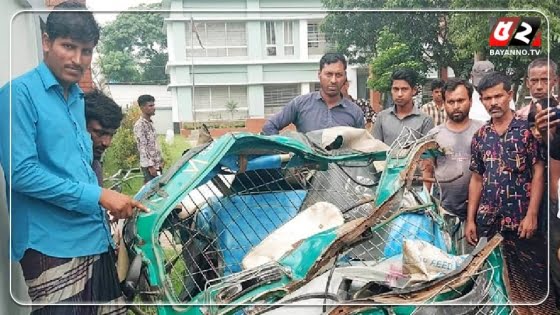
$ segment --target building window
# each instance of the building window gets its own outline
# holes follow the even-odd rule
[[[320,32],[320,27],[319,22],[308,22],[308,55],[323,55],[326,50],[326,43],[324,34]]]
[[[284,55],[289,56],[295,55],[294,54],[294,50],[293,29],[293,21],[285,21],[284,24]]]
[[[234,118],[242,118],[247,117],[247,86],[196,86],[194,90],[194,98],[195,120],[200,121],[231,119],[232,114]],[[232,113],[226,108],[226,103],[231,100],[237,102],[237,110]]]
[[[294,21],[267,21],[263,23],[264,40],[266,44],[265,47],[265,56],[292,56],[295,54],[294,35]]]
[[[266,41],[266,52],[267,56],[275,56],[277,55],[276,48],[276,37],[275,22],[270,21],[265,23]]]
[[[272,115],[278,112],[290,101],[294,98],[300,95],[300,84],[276,84],[274,85],[264,85],[264,111],[265,115]]]
[[[191,32],[191,23],[186,23],[186,44],[187,56],[191,56],[191,52],[196,57],[224,57],[247,56],[246,24],[243,22],[195,22],[194,32]],[[193,40],[191,41],[191,36]]]
[[[318,82],[313,82],[315,83],[311,83],[312,87],[312,91],[320,91],[321,89],[320,83]]]

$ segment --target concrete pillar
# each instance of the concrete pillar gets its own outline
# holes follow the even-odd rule
[[[300,83],[300,89],[301,95],[304,95],[310,92],[311,91],[311,87],[310,87],[312,83]]]
[[[299,23],[299,53],[300,51],[299,58],[307,61],[308,57],[308,44],[307,27],[308,25],[307,20],[300,20]]]

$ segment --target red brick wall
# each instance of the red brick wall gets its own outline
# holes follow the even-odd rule
[[[79,82],[79,85],[82,90],[86,93],[90,92],[91,91],[95,88],[95,85],[92,79],[91,68],[88,68]]]
[[[55,6],[63,2],[65,2],[68,0],[45,0],[45,5],[50,9],[51,9]],[[86,4],[86,0],[74,0],[72,1],[81,3]]]
[[[377,91],[371,90],[370,91],[370,105],[373,109],[374,111],[378,113],[383,110],[383,107],[381,103],[381,93]]]
[[[261,131],[263,126],[267,120],[268,119],[262,118],[250,118],[246,120],[245,130],[254,133],[260,133]],[[295,125],[291,124],[289,125],[282,130],[284,131],[288,131],[286,130],[294,131],[296,130]]]
[[[216,138],[225,134],[229,132],[249,132],[257,134],[261,132],[262,128],[266,121],[266,119],[262,118],[254,118],[252,119],[250,118],[246,120],[245,128],[210,128],[210,133],[212,137]],[[296,131],[295,125],[291,124],[281,131]],[[190,136],[190,130],[182,129],[181,130],[180,134],[186,137]]]

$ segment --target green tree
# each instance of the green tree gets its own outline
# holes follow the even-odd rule
[[[116,19],[102,28],[99,46],[100,57],[98,62],[107,81],[127,82],[159,83],[163,84],[168,83],[168,78],[165,72],[165,66],[168,59],[167,50],[167,39],[164,30],[164,19],[162,14],[158,12],[148,11],[144,12],[124,12],[119,14]],[[142,5],[134,9],[144,10],[161,8],[161,3]]]
[[[387,74],[392,69],[403,66],[408,62],[420,62],[422,66],[414,65],[420,73],[429,69],[437,70],[442,67],[451,67],[457,76],[468,77],[475,54],[492,61],[498,69],[504,70],[511,75],[516,83],[520,84],[530,59],[526,56],[488,56],[488,37],[493,18],[509,15],[516,16],[543,16],[536,12],[502,12],[499,8],[540,10],[548,19],[551,25],[543,17],[543,52],[547,50],[546,39],[550,37],[550,57],[560,56],[560,2],[553,0],[533,1],[513,0],[498,0],[491,2],[483,0],[390,0],[386,1],[370,0],[322,0],[324,7],[328,9],[360,9],[365,8],[398,9],[461,9],[496,8],[494,12],[361,12],[330,12],[321,26],[329,42],[336,44],[337,50],[347,55],[352,62],[372,64],[373,77],[369,83],[370,87],[386,90]],[[376,62],[374,58],[383,59]],[[550,33],[546,30],[550,25]]]
[[[335,43],[338,50],[346,54],[351,61],[364,63],[382,53],[383,49],[377,44],[390,32],[397,41],[406,44],[411,57],[426,64],[426,68],[432,67],[438,70],[440,67],[453,66],[456,60],[455,52],[448,39],[448,22],[449,14],[442,12],[334,12],[328,14],[322,26],[328,41]],[[381,8],[386,9],[406,8],[413,9],[430,7],[435,8],[448,8],[448,1],[440,0],[418,0],[414,1],[406,0],[397,0],[383,1],[371,0],[367,1],[359,0],[323,0],[324,6],[329,9]]]
[[[551,48],[549,56],[553,59],[557,59],[560,54],[560,3],[554,0],[535,1],[501,0],[490,2],[479,0],[452,0],[452,6],[456,8],[477,8],[500,9],[507,8],[521,10],[538,10],[539,12],[496,12],[458,13],[453,15],[450,30],[450,38],[456,46],[462,48],[461,54],[466,55],[478,54],[480,59],[487,59],[493,62],[497,69],[504,71],[512,77],[515,92],[523,82],[529,62],[537,56],[519,56],[513,55],[501,56],[493,56],[488,53],[490,48],[488,44],[490,28],[496,21],[496,17],[513,16],[536,16],[541,18],[542,43],[541,56],[546,57],[547,50]],[[468,75],[469,69],[462,68],[459,73]],[[521,98],[517,104],[521,106]],[[527,91],[522,90],[523,94]]]
[[[425,64],[415,59],[413,53],[406,44],[399,42],[395,35],[386,30],[381,31],[378,52],[378,56],[370,62],[371,75],[368,81],[368,86],[372,89],[379,91],[386,92],[390,90],[390,77],[393,71],[404,68],[409,68],[417,71],[422,78],[427,70]]]
[[[102,72],[107,80],[113,82],[137,82],[142,80],[141,75],[138,70],[137,64],[129,54],[121,51],[110,51],[101,57],[99,64]]]

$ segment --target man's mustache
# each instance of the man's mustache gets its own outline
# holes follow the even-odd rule
[[[66,66],[65,68],[71,69],[73,70],[77,70],[81,72],[83,72],[83,68],[80,66]]]

